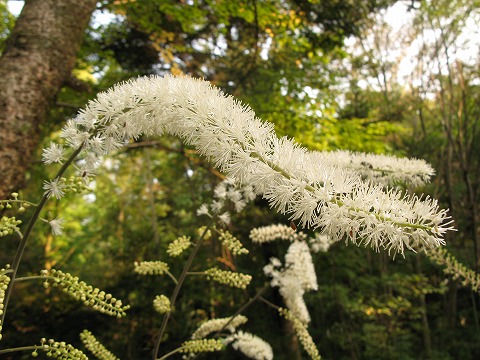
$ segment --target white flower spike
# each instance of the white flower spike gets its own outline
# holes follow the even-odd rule
[[[132,138],[136,138],[142,134],[156,136],[167,133],[181,137],[186,143],[195,147],[226,174],[243,185],[251,187],[254,193],[263,195],[274,208],[302,226],[320,230],[334,241],[348,239],[357,244],[371,245],[376,250],[383,249],[404,254],[404,249],[433,248],[444,244],[443,236],[448,230],[452,230],[447,212],[439,209],[436,200],[405,195],[395,190],[384,190],[382,186],[363,181],[358,173],[331,164],[286,138],[277,139],[271,124],[262,122],[249,107],[224,94],[206,81],[183,77],[144,77],[118,85],[106,92],[100,94],[73,120],[68,122],[62,133],[66,143],[75,148],[82,146],[88,169],[95,166],[100,152],[107,153]],[[51,193],[53,189],[45,189]]]

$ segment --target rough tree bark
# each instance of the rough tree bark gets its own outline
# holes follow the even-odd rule
[[[12,192],[24,186],[26,173],[32,161],[32,157],[40,139],[40,131],[42,124],[46,121],[49,109],[62,85],[69,77],[86,28],[96,4],[96,0],[27,0],[12,32],[0,61],[0,199],[9,197]]]

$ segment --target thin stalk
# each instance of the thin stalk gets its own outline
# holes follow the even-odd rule
[[[235,317],[243,312],[251,305],[260,298],[265,291],[269,286],[267,285],[261,289],[257,292],[253,298],[249,299],[249,301],[242,306],[231,316],[229,321],[219,330],[214,334],[214,337],[218,336],[234,319]]]
[[[201,235],[198,241],[190,254],[175,287],[172,295],[170,299],[171,308],[173,308],[181,288],[186,277],[189,269],[192,264],[195,257],[202,244],[204,239],[207,232],[211,227],[213,223],[213,218],[209,225],[205,229]],[[161,341],[165,332],[171,313],[171,310],[164,315],[160,329],[158,333],[155,345],[153,356],[153,360],[157,359]]]
[[[5,203],[13,203],[26,204],[30,206],[35,206],[39,205],[28,201],[15,199],[10,199],[12,200],[0,200],[0,204]]]
[[[4,307],[2,315],[1,314],[0,324],[4,324],[6,312],[11,295],[16,276],[27,242],[43,208],[49,198],[49,195],[44,194],[30,219],[26,229],[22,237],[19,245],[15,254],[14,260],[11,267],[12,272],[10,277],[11,279],[10,283],[6,291],[4,303]],[[75,150],[62,166],[58,172],[54,179],[57,179],[61,177],[74,160],[81,151],[83,147],[83,143],[80,147]]]
[[[33,350],[33,351],[37,350],[41,350],[45,349],[41,346],[37,345],[33,346],[25,346],[23,347],[11,348],[0,350],[0,355],[19,351],[29,351]]]
[[[156,360],[162,360],[166,359],[172,355],[173,355],[179,352],[183,349],[183,347],[179,347],[181,348],[178,348],[166,354],[160,358]]]
[[[13,281],[17,282],[24,281],[34,280],[41,279],[46,279],[51,278],[49,279],[54,279],[54,278],[49,276],[33,275],[34,276],[18,277],[13,280]]]
[[[265,297],[260,296],[259,299],[260,301],[264,302],[264,303],[278,311],[280,308],[280,307],[276,305],[264,298]]]
[[[165,270],[165,272],[172,280],[177,286],[178,282],[174,275],[169,271],[167,270]]]

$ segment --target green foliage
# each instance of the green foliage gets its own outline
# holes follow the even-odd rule
[[[15,21],[15,17],[8,11],[7,4],[7,0],[1,0],[0,3],[0,54],[2,53],[5,47],[6,40],[7,40],[14,25]]]
[[[478,119],[478,67],[462,64],[467,85],[462,87],[459,72],[454,74],[451,91],[444,99],[437,90],[433,99],[408,89],[391,87],[387,103],[384,92],[358,87],[359,75],[334,66],[349,57],[342,41],[350,35],[359,35],[371,21],[369,13],[387,5],[387,1],[352,2],[348,1],[201,1],[187,2],[150,0],[139,2],[110,2],[105,6],[120,15],[112,24],[88,30],[74,73],[89,84],[90,92],[63,88],[44,133],[56,137],[55,131],[91,98],[114,83],[140,74],[179,72],[204,77],[252,106],[261,118],[274,122],[279,135],[292,137],[311,149],[344,149],[382,153],[401,153],[428,159],[438,171],[437,181],[425,190],[445,195],[441,200],[455,212],[459,257],[474,268],[471,208],[466,207],[467,187],[460,158],[447,164],[444,156],[449,150],[442,102],[453,104],[449,111],[453,138],[470,146],[467,178],[478,181],[479,127],[458,115],[460,107],[470,119]],[[21,284],[10,310],[15,315],[16,334],[2,340],[2,346],[37,342],[39,331],[78,345],[78,333],[85,328],[91,329],[116,354],[124,354],[122,360],[150,357],[155,331],[162,321],[151,302],[160,293],[171,293],[174,283],[167,277],[157,279],[133,274],[134,261],[168,259],[168,244],[183,235],[194,237],[203,220],[194,213],[209,197],[218,178],[210,166],[174,139],[140,139],[106,161],[89,193],[68,194],[64,202],[51,201],[46,210],[49,220],[61,215],[65,220],[64,234],[52,238],[47,224],[38,224],[22,269],[28,276],[40,268],[60,267],[125,300],[132,306],[126,319],[110,321],[52,293],[43,295],[40,286]],[[393,261],[382,254],[337,244],[329,253],[315,256],[320,290],[305,297],[312,316],[311,334],[324,359],[466,359],[479,357],[478,296],[457,288],[457,283],[444,284],[442,270],[415,256]],[[187,339],[204,320],[217,316],[227,316],[232,307],[240,307],[253,293],[233,292],[208,281],[187,281],[176,307],[176,314],[165,340],[165,348],[174,349],[180,339]],[[220,264],[233,265],[238,271],[258,274],[271,257],[285,253],[285,243],[258,247],[245,242],[250,255],[234,261],[217,240],[208,240],[208,255],[199,256],[200,270]],[[269,315],[265,306],[246,310],[247,317],[261,320],[251,325],[251,331],[262,335],[276,350],[276,359],[292,359],[287,333],[291,330],[275,315]],[[266,203],[260,199],[232,224],[231,234],[244,241],[252,227],[289,220],[266,212]],[[34,198],[48,174],[39,165],[30,171],[30,187],[24,191],[21,198]],[[14,22],[4,3],[0,2],[0,52]],[[351,56],[355,69],[378,71],[381,61],[371,51],[365,60]],[[433,8],[422,2],[426,19],[447,18],[449,0]],[[17,244],[8,236],[2,240],[0,258],[4,264],[9,262]],[[207,355],[209,359],[237,359],[239,355],[229,351]],[[450,78],[434,74],[431,82],[447,84]],[[251,288],[260,288],[267,279],[252,279]],[[174,262],[169,270],[177,275],[182,268]],[[271,289],[266,294],[281,302],[279,294]],[[442,190],[448,176],[452,177],[450,189]],[[25,220],[32,213],[29,208],[20,219]],[[348,90],[339,90],[339,84],[348,83]]]

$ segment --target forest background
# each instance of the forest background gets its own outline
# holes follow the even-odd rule
[[[109,22],[91,21],[77,41],[62,43],[65,53],[73,53],[73,70],[66,67],[44,104],[33,126],[35,135],[26,137],[21,144],[27,155],[20,161],[7,163],[4,155],[9,121],[2,117],[0,153],[0,168],[5,176],[2,191],[20,190],[22,199],[38,199],[43,180],[51,176],[41,162],[41,148],[59,136],[60,127],[98,93],[121,81],[145,74],[185,74],[206,79],[251,106],[260,118],[273,122],[279,136],[287,135],[312,150],[340,149],[424,158],[437,170],[432,183],[416,190],[440,199],[441,206],[449,209],[458,230],[447,238],[447,247],[460,261],[477,271],[480,265],[478,210],[480,174],[479,123],[480,107],[480,37],[474,25],[480,22],[480,2],[476,0],[402,1],[385,0],[285,1],[263,0],[235,1],[96,1],[78,13],[78,24],[108,13]],[[82,329],[92,329],[100,340],[123,359],[148,358],[160,319],[151,306],[153,295],[171,286],[156,279],[140,278],[132,272],[134,261],[164,259],[167,244],[179,236],[194,233],[205,221],[195,215],[197,207],[211,199],[213,189],[223,176],[175,137],[140,138],[106,160],[93,185],[94,191],[81,195],[67,194],[68,201],[50,202],[46,211],[52,219],[59,214],[66,220],[63,235],[53,237],[45,223],[38,226],[20,269],[24,275],[55,267],[71,273],[126,300],[132,307],[125,319],[114,320],[103,317],[54,292],[42,291],[42,284],[23,283],[16,288],[2,347],[36,343],[40,333],[75,344]],[[442,269],[423,256],[411,253],[393,258],[388,253],[337,243],[326,253],[315,254],[319,290],[305,296],[312,319],[309,329],[324,359],[476,359],[480,357],[479,294],[453,280],[447,281]],[[187,338],[205,318],[228,315],[227,308],[245,303],[254,290],[232,292],[197,280],[188,282],[169,331],[172,344]],[[243,240],[251,255],[234,263],[239,271],[259,273],[270,257],[284,253],[285,245],[255,246],[247,241],[251,228],[277,223],[289,224],[289,219],[272,213],[262,198],[232,220],[230,231]],[[15,28],[16,19],[8,10],[7,1],[0,1],[0,47],[0,74],[25,73],[42,67],[36,56],[12,71],[10,53],[28,51],[31,41],[42,47],[48,24],[36,29]],[[270,342],[278,359],[300,359],[304,357],[288,326],[260,305],[247,309],[251,330]],[[21,16],[46,16],[41,12],[55,9],[59,24],[70,24],[76,11],[73,1],[28,1]],[[17,244],[7,236],[1,240],[0,263],[10,263]],[[384,19],[390,6],[405,15],[405,24],[394,30]],[[233,260],[212,243],[210,252],[226,264]],[[206,358],[243,359],[241,354],[231,351]],[[25,92],[23,108],[34,107],[33,95]],[[5,74],[0,81],[1,89],[14,87]],[[18,175],[7,188],[7,174]],[[251,288],[260,287],[267,279],[259,279]],[[269,296],[282,300],[273,288]],[[32,37],[22,46],[25,33]]]

